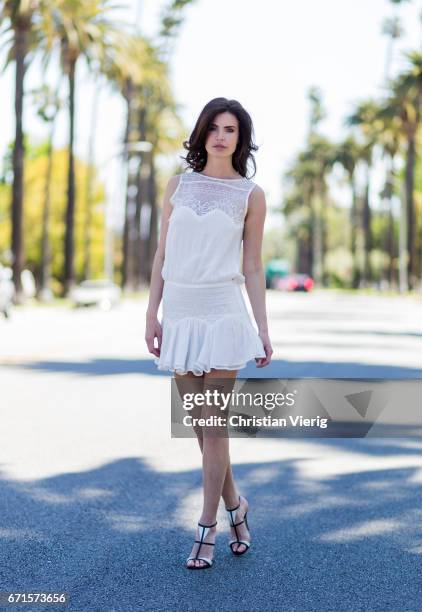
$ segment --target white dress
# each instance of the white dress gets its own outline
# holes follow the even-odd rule
[[[165,256],[162,272],[164,282],[162,298],[162,338],[160,356],[153,360],[159,369],[184,374],[189,371],[198,376],[214,368],[231,370],[244,368],[251,359],[266,356],[262,341],[252,323],[248,313],[241,288],[246,279],[241,272],[240,253],[249,194],[256,184],[248,179],[218,179],[194,171],[180,175],[178,185],[170,201],[173,206],[166,237]]]

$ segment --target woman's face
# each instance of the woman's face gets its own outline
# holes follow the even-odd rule
[[[230,157],[235,151],[238,140],[239,133],[238,130],[238,121],[236,116],[228,112],[224,112],[216,116],[211,122],[208,131],[208,135],[205,147],[209,155],[213,155],[217,157]]]

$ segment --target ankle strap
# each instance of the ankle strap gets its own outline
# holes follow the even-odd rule
[[[203,527],[210,528],[217,525],[217,521],[211,525],[206,525],[199,522],[198,523],[199,526]]]
[[[231,509],[227,508],[226,507],[226,511],[231,512],[235,511],[236,510],[240,507],[240,497],[241,497],[239,494],[239,503],[236,507]]]

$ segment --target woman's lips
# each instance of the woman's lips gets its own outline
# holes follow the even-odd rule
[[[215,145],[214,148],[216,148],[223,149],[227,147],[220,145],[219,145]]]

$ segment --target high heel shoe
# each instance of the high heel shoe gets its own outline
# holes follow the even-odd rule
[[[213,560],[209,558],[205,557],[199,557],[198,555],[203,544],[204,545],[211,546],[215,546],[215,543],[205,542],[203,541],[211,528],[217,525],[217,522],[211,525],[205,525],[198,522],[199,529],[200,533],[200,540],[195,540],[195,544],[196,543],[200,544],[196,553],[196,556],[193,557],[191,556],[187,558],[186,563],[187,569],[192,569],[194,570],[210,568],[213,564]],[[190,560],[200,560],[204,561],[207,565],[187,565]]]
[[[249,527],[247,517],[248,511],[246,512],[242,521],[235,523],[235,513],[240,507],[240,500],[241,496],[239,494],[239,504],[234,508],[230,509],[226,507],[226,510],[229,514],[230,525],[234,528],[236,535],[237,540],[231,540],[229,543],[231,550],[234,555],[239,556],[247,552],[250,547],[251,543],[249,540],[240,540],[237,528],[237,527],[244,523],[249,531]],[[233,549],[233,544],[242,544],[247,547],[241,551]]]

